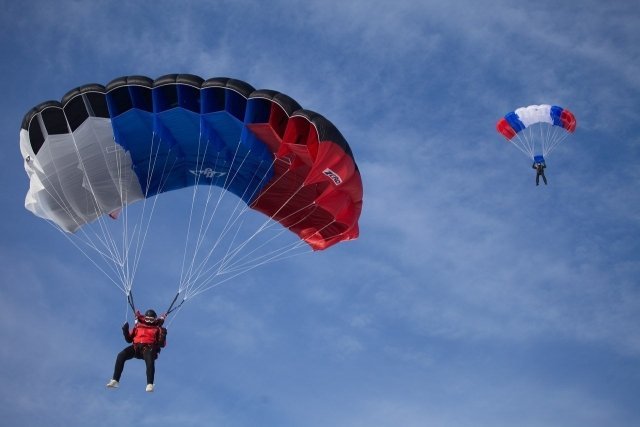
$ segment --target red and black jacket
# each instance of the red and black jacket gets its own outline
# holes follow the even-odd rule
[[[136,346],[139,345],[144,346],[148,345],[160,347],[162,348],[166,346],[166,339],[167,329],[162,326],[164,322],[164,318],[160,317],[152,324],[145,323],[145,316],[138,312],[136,312],[137,323],[130,332],[127,327],[123,329],[124,338],[128,343],[132,343]]]

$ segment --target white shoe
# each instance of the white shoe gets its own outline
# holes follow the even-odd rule
[[[146,392],[153,392],[154,390],[154,384],[147,384],[146,388]]]
[[[106,387],[111,388],[118,388],[119,386],[119,382],[113,379],[111,379],[106,385]]]

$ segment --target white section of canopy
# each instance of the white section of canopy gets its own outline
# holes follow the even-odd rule
[[[521,122],[527,127],[533,124],[538,123],[545,123],[554,124],[550,114],[551,106],[544,104],[542,105],[531,105],[526,107],[522,107],[515,110],[515,112],[518,116]]]
[[[82,225],[94,221],[101,216],[118,210],[125,204],[142,199],[143,195],[138,181],[132,169],[130,156],[114,141],[110,119],[90,117],[72,133],[60,135],[46,135],[45,140],[36,156],[32,153],[27,130],[21,130],[20,139],[21,150],[25,159],[25,168],[30,179],[30,187],[25,200],[25,207],[38,216],[52,221],[66,232],[74,232]]]

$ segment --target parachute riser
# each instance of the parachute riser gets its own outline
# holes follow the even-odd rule
[[[133,300],[133,296],[131,291],[130,290],[127,294],[127,299],[128,303],[131,308],[134,315],[135,317],[136,312],[135,305]]]
[[[177,306],[175,305],[181,292],[178,292],[173,299],[168,309],[166,310],[164,315],[165,317],[182,306],[186,300],[186,297],[182,299],[182,300]],[[133,298],[133,294],[130,290],[127,294],[127,301],[135,317],[137,312]]]
[[[172,312],[180,308],[186,300],[186,297],[182,299],[182,300],[178,305],[174,307],[175,304],[180,294],[180,292],[178,292],[175,296],[171,303],[169,307],[165,312],[165,316],[167,316]]]

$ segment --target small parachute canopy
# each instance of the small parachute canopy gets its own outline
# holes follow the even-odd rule
[[[576,126],[576,120],[574,115],[568,110],[558,106],[542,105],[530,105],[532,106],[518,108],[514,111],[507,114],[498,122],[496,128],[504,137],[510,140],[518,133],[534,124],[543,123],[564,128],[568,132],[574,133]]]
[[[574,114],[567,109],[553,105],[544,104],[522,107],[508,113],[496,123],[496,129],[500,134],[532,159],[537,155],[546,156],[569,134],[576,130],[577,123]]]

